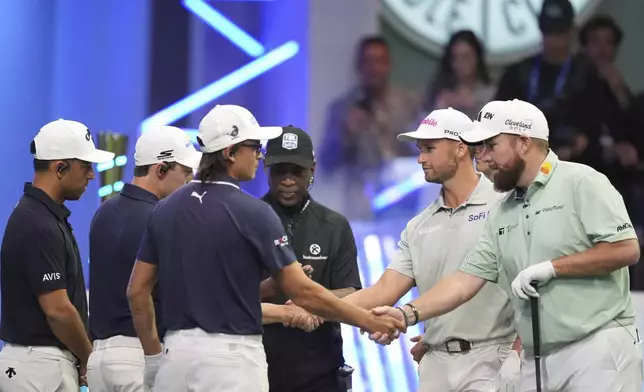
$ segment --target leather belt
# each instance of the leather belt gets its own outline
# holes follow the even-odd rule
[[[454,338],[440,344],[434,345],[425,345],[431,350],[436,350],[450,353],[466,353],[474,349],[486,346],[506,343],[510,344],[515,341],[516,335],[512,333],[511,335],[482,341],[472,342],[461,339]]]

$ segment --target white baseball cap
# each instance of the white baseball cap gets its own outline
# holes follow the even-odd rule
[[[91,133],[87,126],[79,122],[70,120],[58,119],[43,126],[33,140],[33,147],[35,147],[34,158],[40,160],[53,160],[76,159],[87,162],[98,163],[110,162],[115,157],[114,153],[97,149],[94,144]]]
[[[193,169],[198,169],[201,160],[202,154],[195,149],[189,136],[182,130],[176,127],[170,126],[155,126],[143,133],[138,139],[135,146],[135,152],[134,157],[136,166],[143,166],[156,164],[164,162],[175,162]]]
[[[246,140],[267,140],[279,137],[282,133],[282,127],[261,127],[251,112],[241,106],[233,105],[216,105],[201,121],[199,127],[199,135],[197,139],[204,153],[210,153],[222,150],[230,146]]]
[[[413,141],[421,139],[447,139],[460,141],[459,136],[462,132],[468,132],[472,126],[472,122],[468,116],[461,112],[450,107],[447,109],[440,109],[432,111],[426,118],[422,120],[417,130],[412,132],[402,133],[397,136],[397,140],[402,141]]]
[[[461,135],[461,139],[466,143],[473,144],[479,143],[496,136],[502,133],[526,136],[543,140],[548,141],[549,135],[549,130],[547,121],[542,111],[535,106],[525,101],[515,99],[510,101],[491,101],[482,108],[474,124],[472,131]]]

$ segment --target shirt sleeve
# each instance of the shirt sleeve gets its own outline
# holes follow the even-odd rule
[[[59,228],[46,228],[42,227],[29,232],[25,238],[25,242],[22,249],[24,256],[23,262],[25,266],[31,288],[36,295],[55,290],[66,289],[66,258],[67,248],[65,242],[65,238]]]
[[[248,223],[242,231],[254,249],[261,261],[264,268],[272,274],[279,272],[283,268],[291,264],[297,260],[291,246],[290,241],[278,216],[268,204],[262,202],[262,204],[256,211],[252,219],[247,219]]]
[[[585,231],[590,240],[595,244],[602,242],[616,242],[624,240],[637,238],[636,234],[630,219],[621,195],[610,182],[606,176],[596,171],[592,171],[580,179],[575,194],[578,213]]]
[[[494,236],[497,234],[493,229],[489,218],[485,224],[484,229],[474,249],[469,252],[460,268],[462,272],[496,283],[498,280],[498,267],[496,243]]]
[[[158,265],[158,254],[156,246],[154,242],[153,229],[153,221],[154,211],[149,218],[140,243],[139,246],[136,259],[142,262]]]
[[[331,262],[331,289],[353,288],[358,289],[362,288],[360,280],[357,258],[357,248],[352,230],[348,222],[344,220],[344,229],[342,230],[340,247],[336,257]]]
[[[407,227],[402,232],[395,252],[387,268],[393,270],[402,274],[412,279],[415,279],[414,274],[412,261],[411,254],[408,243],[407,235]]]

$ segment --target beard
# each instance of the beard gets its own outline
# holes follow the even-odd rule
[[[450,157],[449,162],[442,166],[425,172],[425,178],[426,182],[431,183],[442,184],[447,181],[454,177],[455,173],[457,172],[459,163],[457,158],[455,157]]]
[[[520,177],[525,169],[525,161],[524,161],[518,157],[516,157],[514,162],[508,168],[504,168],[498,167],[494,172],[493,180],[494,186],[497,190],[503,192],[507,192],[512,190],[516,188]]]

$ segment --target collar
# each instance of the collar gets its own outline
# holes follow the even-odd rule
[[[544,186],[549,182],[558,165],[559,159],[557,155],[551,150],[549,150],[548,154],[542,163],[537,175],[528,189],[532,187],[537,184]],[[526,191],[517,188],[514,192],[514,199],[523,199],[526,193]]]
[[[307,193],[301,205],[292,207],[286,207],[280,204],[275,197],[273,197],[269,192],[262,197],[262,200],[269,204],[280,216],[291,217],[295,217],[302,214],[305,210],[309,209],[314,202],[310,195]]]
[[[47,207],[47,208],[58,220],[65,221],[71,215],[71,211],[63,204],[59,204],[54,201],[47,193],[42,190],[38,188],[33,186],[31,182],[26,182],[23,189],[24,195],[32,198],[40,202]]]
[[[196,179],[189,182],[192,182],[190,183],[216,184],[220,184],[232,186],[238,189],[242,189],[240,187],[240,182],[232,177],[228,175],[221,175],[223,176],[219,176],[216,180],[212,181],[204,181]]]
[[[157,196],[150,192],[134,184],[126,183],[123,187],[120,193],[122,196],[127,197],[132,199],[146,202],[151,204],[155,204],[160,200]]]
[[[476,187],[462,205],[464,206],[471,205],[486,205],[488,201],[487,195],[490,189],[493,190],[493,186],[492,182],[483,175],[479,173],[479,180]],[[445,210],[449,209],[445,204],[442,189],[438,198],[431,207],[431,213],[434,214],[439,211],[445,209]]]

